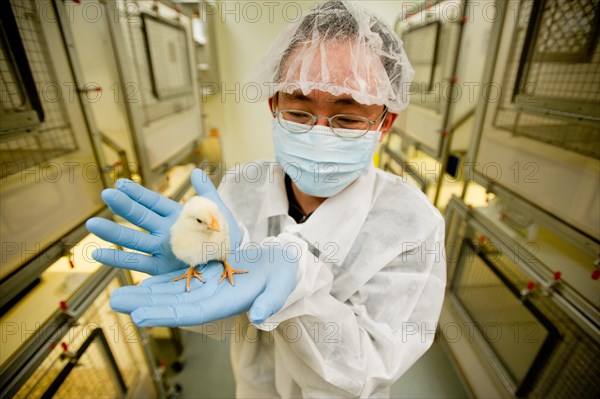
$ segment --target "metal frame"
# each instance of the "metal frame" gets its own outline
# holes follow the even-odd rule
[[[164,173],[173,166],[192,155],[196,146],[199,145],[197,141],[192,142],[189,147],[182,150],[167,161],[154,169],[150,168],[150,162],[145,149],[144,129],[145,123],[143,116],[143,111],[140,104],[125,101],[125,110],[127,115],[127,119],[132,133],[132,141],[138,161],[140,165],[139,171],[145,186],[151,188],[157,188],[162,185],[165,180]],[[107,18],[108,28],[112,46],[115,52],[116,65],[119,76],[120,82],[136,82],[136,77],[131,68],[127,68],[123,61],[129,58],[124,42],[120,38],[124,37],[123,30],[123,24],[120,23],[119,18]],[[104,2],[104,9],[107,15],[113,15],[114,13],[109,2]],[[126,85],[120,85],[121,94],[125,99],[129,99],[129,94],[126,89]],[[173,8],[177,7],[175,3],[165,0],[161,0],[161,2]],[[192,102],[196,105],[197,98]],[[192,73],[192,85],[194,77]]]
[[[457,128],[468,120],[472,114],[470,112],[463,116],[452,126],[451,120],[454,110],[453,102],[449,101],[444,114],[438,148],[438,159],[442,162],[441,173],[444,174],[447,168],[449,152],[452,134]],[[456,53],[452,69],[452,76],[456,78],[458,70],[462,47],[464,32],[464,28],[465,22],[459,23],[459,32],[456,47]],[[469,0],[464,0],[461,9],[460,21],[464,21],[469,7]],[[449,99],[455,98],[456,87],[458,82],[453,79],[451,82]],[[441,179],[436,191],[433,203],[437,205],[441,191],[441,187],[444,179]]]
[[[447,241],[462,242],[468,240],[473,230],[483,235],[493,242],[494,247],[501,253],[511,255],[509,261],[514,264],[521,275],[530,277],[541,282],[542,286],[548,286],[552,280],[552,273],[535,258],[531,257],[525,248],[508,236],[475,208],[471,208],[466,205],[457,197],[453,197],[447,207],[446,216],[447,224],[454,220],[460,222],[447,226],[447,230],[452,229],[453,235],[447,235]],[[553,324],[564,319],[564,323],[558,329],[559,339],[554,353],[564,361],[570,360],[569,355],[579,341],[581,333],[586,333],[588,342],[597,342],[600,337],[600,320],[597,310],[574,301],[571,288],[558,284],[546,299],[543,295],[535,300],[546,301],[544,306],[546,313],[553,310],[564,312],[563,316],[552,314]],[[503,368],[500,361],[481,333],[476,328],[474,336],[476,348],[484,354],[495,373],[506,389],[517,395],[523,395],[528,385],[519,390]],[[456,280],[456,268],[460,274],[459,261],[465,256],[463,252],[464,246],[460,245],[458,249],[449,260],[449,279]],[[470,320],[471,316],[453,293],[449,298],[451,306],[463,320]],[[548,363],[552,363],[552,370],[543,370],[543,377],[551,382],[562,372],[561,364],[555,359],[550,358]],[[550,384],[531,388],[543,390],[547,394],[549,389],[555,389],[555,385]],[[568,335],[568,342],[561,344],[565,338],[563,333]],[[540,360],[536,365],[545,364]],[[525,302],[531,299],[527,298],[521,299]],[[580,347],[577,355],[581,355]]]
[[[151,338],[150,329],[142,327],[141,328],[136,326],[137,333],[140,338],[144,356],[146,362],[150,369],[152,382],[159,398],[165,398],[168,396],[166,387],[161,377],[161,373],[152,352],[149,341]],[[122,272],[117,275],[118,280],[123,286],[134,285],[134,283],[129,272]]]
[[[448,203],[445,214],[447,242],[461,244],[471,228],[493,240],[500,252],[511,255],[511,260],[519,274],[530,276],[539,282],[542,290],[548,292],[548,298],[544,304],[566,314],[569,325],[560,328],[568,328],[571,333],[577,330],[582,337],[589,337],[597,342],[600,337],[600,313],[595,306],[565,282],[554,285],[553,267],[557,266],[551,262],[547,265],[541,260],[532,256],[524,245],[525,241],[517,241],[505,233],[503,229],[478,210],[464,204],[470,184],[476,183],[482,186],[488,191],[509,202],[511,207],[526,215],[563,240],[573,245],[580,251],[593,259],[600,253],[600,243],[598,239],[557,218],[494,181],[490,181],[474,169],[475,163],[486,121],[494,110],[487,101],[480,101],[476,106],[473,133],[470,147],[463,165],[466,179],[461,198],[455,197]],[[482,80],[483,85],[494,84],[494,74],[499,72],[498,59],[506,43],[503,39],[511,29],[508,18],[512,18],[512,12],[519,3],[512,1],[494,1],[498,13],[492,28],[486,63]],[[512,395],[522,393],[507,377],[499,364],[494,364],[495,354],[484,344],[485,338],[475,333],[475,345],[487,358],[493,372],[497,378],[492,380],[502,382],[504,388],[512,391]],[[453,245],[448,252],[448,278],[453,279],[459,268],[458,263],[463,248]],[[469,316],[454,296],[449,295],[449,308],[462,318],[468,321]],[[559,357],[576,348],[580,356],[582,349],[571,342],[561,346],[562,336],[556,351]],[[551,370],[544,371],[544,378],[552,378],[561,376],[560,364],[555,361]],[[539,390],[555,390],[556,386],[539,386]],[[533,393],[543,397],[549,392],[541,393],[537,392],[535,387]],[[565,378],[570,378],[574,372],[569,372]]]
[[[487,61],[485,65],[482,80],[482,86],[490,85],[494,82],[493,78],[497,62],[499,45],[501,41],[507,13],[506,10],[510,6],[510,2],[503,2],[498,0],[494,0],[496,10],[498,10],[497,21],[492,27],[489,43],[488,52],[486,56]],[[473,176],[475,163],[484,127],[488,105],[487,101],[479,101],[474,110],[474,118],[473,131],[470,146],[462,168],[467,170],[467,176]],[[464,201],[468,184],[465,184],[462,192],[461,197]]]
[[[17,81],[22,97],[24,110],[21,110],[16,113],[6,114],[2,113],[2,129],[0,129],[0,134],[16,130],[23,130],[29,127],[34,126],[44,121],[44,111],[36,88],[35,83],[25,50],[12,8],[10,1],[0,2],[0,38],[1,44],[7,58],[6,62]],[[3,96],[8,94],[4,93]]]
[[[157,99],[162,100],[173,97],[178,97],[184,95],[188,95],[193,94],[192,86],[192,74],[190,70],[190,64],[188,43],[185,39],[186,65],[188,85],[182,91],[168,95],[161,94],[158,89],[157,78],[157,69],[153,62],[152,53],[153,46],[148,35],[148,30],[147,19],[150,19],[162,24],[183,32],[185,38],[186,31],[183,27],[159,16],[145,12],[141,12],[142,28],[146,46],[146,52],[148,57],[151,80],[153,88],[153,92]]]
[[[435,73],[435,69],[438,64],[439,50],[440,40],[440,36],[442,28],[442,24],[440,20],[434,20],[436,21],[427,22],[423,24],[412,27],[402,34],[402,39],[405,43],[407,41],[406,36],[417,31],[425,29],[434,25],[436,30],[435,35],[435,42],[433,51],[433,55],[430,66],[431,67],[431,71],[427,87],[427,91],[431,91],[434,83]],[[417,64],[420,65],[425,65],[423,64]]]
[[[432,148],[422,143],[411,137],[403,130],[399,128],[396,128],[398,131],[397,135],[402,139],[402,142],[414,146],[416,150],[422,151],[423,152],[432,158],[437,159],[437,152]]]
[[[89,234],[85,226],[85,222],[77,226],[59,240],[45,249],[34,258],[5,278],[0,283],[0,315],[5,312],[7,306],[14,302],[21,294],[28,287],[35,282],[46,269],[63,256],[80,241]],[[110,218],[111,214],[107,207],[92,216]]]
[[[532,315],[546,328],[548,335],[539,349],[526,375],[520,383],[515,381],[502,358],[495,353],[495,351],[483,337],[481,333],[482,344],[486,346],[486,352],[493,352],[496,361],[504,366],[503,372],[505,380],[510,380],[510,385],[513,387],[515,395],[519,397],[525,396],[532,388],[536,378],[540,375],[546,362],[551,356],[552,352],[556,347],[560,339],[560,334],[558,330],[528,298],[524,298],[523,304]],[[471,241],[465,238],[462,242],[461,249],[465,247],[472,251],[471,253],[477,255],[485,264],[501,281],[518,300],[521,296],[520,291],[489,259],[484,252],[480,251],[473,245]],[[462,302],[459,296],[453,292],[455,299],[455,305],[459,306],[463,312],[467,315],[472,322],[476,320]],[[454,274],[450,288],[450,292],[462,273],[462,265],[456,274]],[[464,255],[461,250],[461,256],[466,256]]]
[[[402,135],[394,128],[388,132],[388,136],[386,142],[381,143],[380,150],[380,163],[384,153],[397,163],[400,167],[420,184],[420,188],[424,193],[428,190],[430,183],[421,177],[418,171],[413,168],[406,160],[401,153],[396,153],[388,146],[392,135],[396,135],[403,140],[405,136]],[[389,165],[389,161],[381,165],[383,170],[390,171]]]
[[[86,92],[82,77],[81,67],[77,61],[73,37],[70,28],[70,23],[67,18],[68,14],[63,1],[57,0],[52,0],[55,13],[58,17],[60,30],[68,57],[68,61],[71,67],[72,73],[77,85],[79,97],[79,102],[85,123],[90,133],[90,138],[91,144],[94,149],[94,155],[99,166],[107,164],[101,152],[102,134],[98,131],[94,121],[93,114],[86,98],[83,97]],[[111,186],[105,173],[101,176],[104,187],[109,187]]]
[[[452,101],[444,103],[445,107],[441,110],[442,116],[441,125],[439,129],[438,143],[437,148],[433,148],[420,142],[401,131],[399,135],[404,143],[412,145],[418,150],[423,152],[440,163],[440,168],[442,175],[447,172],[448,164],[448,157],[450,156],[453,134],[472,118],[477,118],[476,110],[478,106],[466,111],[464,115],[460,115],[453,123],[453,118],[456,107]],[[463,47],[465,24],[465,20],[470,9],[469,0],[461,1],[460,15],[457,17],[459,26],[456,40],[452,44],[456,46],[457,52],[452,59],[451,76],[456,76],[459,69]],[[442,187],[445,179],[440,178],[439,182],[435,188],[434,197],[432,201],[434,205],[438,205],[440,199]],[[453,78],[449,80],[450,84],[450,91],[449,98],[456,98],[455,94],[458,86],[458,81]],[[500,37],[496,23],[492,28],[491,37],[492,43]],[[419,25],[414,29],[418,29],[440,21],[436,20],[431,22]],[[438,37],[436,41],[436,63],[438,62],[437,58],[438,48],[440,41]],[[497,1],[496,8],[502,8],[505,6]],[[457,151],[455,154],[463,155],[464,151]],[[411,103],[411,105],[418,106],[424,105],[417,103]],[[472,141],[477,134],[476,132],[472,134]],[[441,25],[438,31],[438,36],[441,34]],[[421,183],[423,179],[418,179]]]
[[[102,142],[108,146],[112,150],[116,153],[122,166],[122,169],[124,173],[124,177],[130,179],[132,178],[131,171],[129,167],[129,162],[126,150],[116,142],[108,136],[102,132],[98,131],[99,135],[101,136]],[[107,165],[102,168],[105,173],[119,168],[117,165]]]
[[[53,397],[60,388],[69,375],[78,364],[80,359],[85,353],[91,344],[95,341],[99,342],[110,366],[110,369],[115,377],[122,394],[125,395],[128,390],[122,375],[117,364],[102,328],[95,328],[91,333],[77,350],[70,358],[68,362],[41,397],[44,399],[49,399]]]
[[[447,218],[453,213],[457,213],[469,223],[488,237],[494,237],[498,240],[493,243],[504,253],[514,253],[515,257],[513,261],[526,273],[547,287],[551,286],[553,281],[553,271],[549,269],[536,258],[532,259],[529,251],[504,233],[503,231],[474,209],[470,209],[457,197],[453,197],[447,207]],[[599,334],[600,328],[600,312],[591,305],[577,292],[565,284],[560,284],[555,287],[552,299],[558,307],[567,313],[574,315],[573,319],[580,327],[591,335]],[[586,248],[587,254],[592,249],[588,246],[580,246],[580,249]],[[571,230],[571,234],[580,234],[581,233]],[[569,231],[567,226],[563,226],[564,231]],[[552,226],[543,224],[548,227]]]
[[[41,326],[39,330],[26,341],[5,363],[0,370],[0,397],[12,397],[32,374],[53,349],[53,343],[58,342],[67,333],[70,326],[78,320],[100,293],[120,271],[117,269],[106,266],[102,266],[95,274],[91,275],[75,294],[67,302],[69,313],[58,310]]]
[[[513,98],[524,92],[524,78],[529,72],[531,61],[542,58],[546,61],[553,62],[567,61],[574,62],[588,62],[592,56],[592,51],[597,44],[600,31],[600,10],[596,10],[594,28],[590,35],[585,49],[571,58],[555,54],[542,56],[536,52],[535,45],[539,38],[539,32],[544,14],[544,10],[548,4],[548,0],[539,0],[532,3],[531,15],[524,40],[522,53],[515,82]]]
[[[4,363],[0,369],[0,397],[11,397],[16,394],[52,351],[55,344],[61,340],[85,313],[91,305],[116,277],[121,285],[133,285],[130,272],[107,266],[103,266],[90,277],[68,301],[68,312],[57,311]],[[151,374],[151,378],[159,398],[167,398],[166,388],[156,361],[152,353],[149,343],[149,334],[148,329],[136,327],[137,334],[141,339],[142,350]],[[114,369],[121,387],[125,385],[113,357],[109,362],[114,365]],[[85,342],[77,353],[84,353]],[[112,357],[110,349],[106,353]],[[56,381],[52,384],[60,385],[60,382]],[[93,339],[88,339],[90,344]],[[63,369],[63,373],[69,373]]]
[[[505,199],[510,199],[511,204],[515,206],[522,214],[530,215],[532,218],[541,223],[564,240],[574,245],[587,254],[592,257],[600,255],[599,249],[600,242],[595,238],[573,226],[557,218],[543,209],[524,199],[517,194],[492,181],[486,179],[482,173],[475,171],[471,176],[473,182],[482,186],[489,192],[493,193]]]
[[[513,134],[556,146],[590,157],[600,158],[600,151],[598,146],[600,123],[600,109],[597,103],[598,96],[591,94],[593,88],[585,84],[586,79],[593,81],[598,78],[598,40],[600,33],[600,4],[593,0],[586,0],[560,3],[556,0],[532,0],[531,7],[524,0],[519,3],[519,18],[529,18],[521,23],[516,23],[512,45],[507,57],[507,65],[502,79],[504,88],[514,88],[503,93],[499,102],[495,108],[494,125]],[[545,18],[556,17],[558,5],[573,4],[577,7],[595,7],[584,44],[573,23],[576,15],[561,15],[553,24],[559,33],[551,33]],[[553,45],[560,48],[562,42],[562,47],[571,46],[579,50],[573,53],[538,51],[540,47]],[[546,32],[553,39],[538,43],[542,38],[541,32]],[[526,21],[527,27],[521,26]]]
[[[138,161],[141,167],[139,168],[142,179],[147,184],[156,180],[160,177],[160,173],[152,173],[149,167],[150,163],[147,155],[144,149],[144,142],[143,135],[135,132],[142,132],[144,124],[140,112],[135,112],[127,101],[125,108],[128,118],[127,117],[132,133],[132,141]],[[127,53],[123,42],[118,38],[123,36],[121,31],[122,25],[118,18],[108,18],[108,28],[113,48],[115,52],[116,64],[121,83],[122,82],[136,82],[135,76],[129,68],[124,68],[122,60],[127,60]],[[121,92],[122,98],[129,99],[129,94],[126,89],[125,85],[119,85]],[[104,10],[107,15],[112,15],[108,2],[104,2]]]
[[[201,96],[213,95],[220,91],[221,81],[219,70],[219,66],[216,42],[215,23],[216,17],[215,13],[210,13],[206,12],[207,0],[199,0],[199,4],[200,18],[206,21],[207,34],[208,38],[207,43],[201,44],[194,41],[194,45],[196,53],[196,57],[198,62],[197,71],[197,79],[200,85],[200,92]],[[203,62],[208,64],[208,70],[199,67]],[[205,125],[203,131],[208,131]],[[203,124],[205,123],[205,119],[203,115]]]

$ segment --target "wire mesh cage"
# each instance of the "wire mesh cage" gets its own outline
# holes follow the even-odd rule
[[[108,398],[125,397],[139,381],[142,375],[143,355],[139,337],[133,323],[121,315],[111,311],[109,303],[109,292],[121,285],[115,278],[105,290],[97,297],[86,311],[66,333],[48,355],[19,389],[13,397],[18,398],[46,397],[61,398]]]
[[[159,99],[192,93],[191,76],[189,69],[189,64],[186,32],[184,28],[177,24],[151,15],[143,12],[142,17],[146,48],[147,48],[150,61],[150,67],[153,84],[153,94]]]
[[[453,282],[452,290],[484,337],[513,383],[520,397],[529,390],[534,380],[540,373],[540,359],[547,356],[549,350],[556,344],[557,336],[556,330],[547,320],[518,299],[505,280],[505,276],[499,273],[489,258],[498,259],[498,253],[493,251],[491,256],[478,254],[470,242],[466,242],[462,252],[461,266]]]
[[[1,27],[0,34],[0,133],[35,125],[43,121],[43,111],[23,45],[22,41],[15,39],[20,37],[19,30],[10,3],[5,2],[0,5]]]
[[[35,83],[35,95],[40,101],[40,106],[43,110],[43,120],[39,119],[37,124],[26,123],[16,126],[12,123],[10,131],[3,130],[4,134],[0,135],[0,161],[2,178],[76,150],[78,146],[64,105],[64,89],[73,90],[59,82],[52,65],[40,20],[41,14],[37,8],[41,3],[30,0],[18,0],[10,3],[23,48],[27,58],[18,60],[20,64],[27,63]],[[2,71],[2,90],[8,91],[1,93],[2,101],[3,115],[19,109],[27,102],[24,95],[28,94],[30,99],[34,97],[32,91],[11,91],[11,85],[19,85],[15,80],[15,75],[8,72],[10,70],[18,70],[21,65],[13,63],[12,57],[6,57],[6,51],[0,63]],[[19,40],[19,37],[11,37],[12,41]],[[4,14],[3,19],[8,17]]]
[[[128,57],[121,63],[135,75],[135,82],[124,82],[128,102],[140,103],[146,124],[194,105],[194,100],[191,87],[192,77],[189,67],[190,60],[186,42],[180,42],[186,39],[187,35],[184,24],[176,19],[166,17],[150,7],[146,8],[151,3],[140,3],[136,1],[126,1],[116,9],[119,21],[123,21],[122,26],[123,39]],[[148,35],[145,28],[172,27],[166,33],[158,36],[154,34]],[[163,60],[157,55],[165,49],[170,49],[162,56],[169,58]]]
[[[442,23],[436,20],[409,28],[402,36],[404,48],[411,63],[415,71],[415,75],[411,84],[411,90],[422,95],[411,97],[414,102],[418,97],[422,100],[418,103],[436,111],[439,107],[439,94],[427,95],[427,93],[440,88],[436,86],[436,78],[440,81],[438,76],[440,63],[440,49],[441,35],[443,28]]]
[[[100,397],[111,398],[124,396],[124,390],[113,376],[119,370],[111,370],[105,359],[112,358],[112,354],[107,351],[106,339],[100,328],[92,331],[87,342],[84,343],[85,347],[80,347],[81,353],[76,354],[65,350],[60,346],[55,349],[52,354],[33,375],[26,385],[16,394],[15,398],[47,397],[60,398],[96,398]],[[71,364],[76,356],[76,367]]]
[[[437,64],[438,55],[439,37],[441,25],[440,21],[434,21],[413,28],[407,31],[403,36],[404,48],[415,71],[415,75],[414,82],[419,85],[418,90],[431,90],[435,77],[435,68]]]
[[[495,126],[533,139],[565,148],[591,157],[600,158],[600,48],[598,41],[600,30],[600,0],[522,0],[504,78],[504,86],[494,121]]]
[[[452,294],[458,301],[485,341],[484,347],[494,354],[490,360],[511,384],[514,394],[519,397],[542,398],[562,398],[566,397],[597,398],[600,393],[600,385],[596,377],[600,372],[600,343],[574,323],[573,319],[556,305],[551,296],[522,294],[521,288],[526,287],[530,278],[514,260],[519,257],[515,254],[502,253],[492,237],[484,241],[473,238],[483,234],[469,227],[466,239],[461,247],[461,253],[450,288]]]

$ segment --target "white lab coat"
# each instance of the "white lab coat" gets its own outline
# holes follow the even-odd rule
[[[389,387],[421,357],[432,343],[443,300],[445,285],[444,220],[424,194],[397,176],[372,168],[343,191],[323,202],[305,223],[297,224],[289,215],[282,168],[273,162],[262,161],[241,166],[226,174],[219,188],[219,194],[245,229],[245,241],[260,242],[266,239],[283,243],[299,253],[298,284],[282,309],[261,325],[252,325],[246,315],[239,316],[225,328],[231,342],[231,356],[238,397],[389,397]]]

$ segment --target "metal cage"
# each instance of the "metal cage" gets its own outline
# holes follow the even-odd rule
[[[414,82],[418,91],[431,91],[435,80],[436,65],[438,65],[439,47],[441,27],[441,23],[439,20],[426,23],[409,29],[403,36],[404,48],[408,56],[415,71],[415,77]]]
[[[34,0],[3,2],[2,11],[2,26],[3,34],[11,34],[10,45],[3,44],[0,59],[2,117],[0,141],[0,177],[3,178],[77,150],[78,146],[63,103],[64,99],[73,88],[59,82],[50,59],[44,33],[40,21],[41,16]],[[23,52],[19,56],[19,48]]]
[[[504,79],[504,85],[494,121],[494,126],[510,131],[515,135],[524,136],[596,158],[600,158],[600,47],[598,41],[600,30],[600,0],[525,0],[520,3],[519,13]]]
[[[532,398],[597,398],[600,390],[596,376],[600,371],[600,343],[598,339],[597,310],[592,303],[587,303],[579,293],[581,281],[567,277],[555,286],[548,282],[548,277],[560,261],[555,264],[546,264],[541,261],[542,254],[535,242],[517,239],[511,234],[507,234],[503,226],[494,222],[488,207],[470,209],[455,197],[447,207],[446,219],[449,268],[449,302],[464,325],[470,327],[469,340],[490,366],[491,370],[506,389],[509,395]],[[572,230],[549,219],[543,219],[541,211],[532,209],[531,214],[544,229],[560,231],[555,237],[562,237]],[[597,253],[598,242],[581,241],[584,236],[576,237],[571,238],[578,242],[579,256],[585,257]]]
[[[154,15],[149,14],[149,10],[144,11],[136,2],[126,1],[122,7],[117,7],[119,21],[124,21],[122,29],[122,38],[127,54],[127,61],[123,62],[125,68],[129,68],[136,80],[134,85],[128,83],[127,93],[129,97],[128,102],[142,104],[144,123],[147,124],[185,109],[189,109],[195,105],[191,84],[193,79],[189,66],[187,42],[179,43],[179,48],[173,44],[173,37],[162,38],[162,43],[155,37],[150,39],[146,30],[149,21],[156,22],[153,27],[167,26],[172,28],[164,32],[169,33],[177,32],[181,40],[186,40],[186,31],[183,24],[178,21],[168,21],[160,17],[157,11]],[[170,61],[162,60],[155,54],[159,47],[168,44],[177,47],[175,56],[169,52]],[[169,44],[167,38],[172,40]]]

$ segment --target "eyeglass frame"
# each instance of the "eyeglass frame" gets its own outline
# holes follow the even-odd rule
[[[337,114],[330,117],[324,116],[317,116],[307,111],[291,109],[287,109],[279,110],[276,104],[276,110],[272,112],[273,117],[276,118],[280,126],[291,133],[298,134],[308,133],[316,124],[317,121],[324,118],[328,120],[328,126],[338,137],[347,138],[359,138],[367,134],[372,126],[381,118],[381,123],[377,130],[381,129],[385,120],[385,116],[387,116],[388,108],[384,105],[384,111],[372,121],[363,116],[354,114]],[[348,116],[361,118],[365,120],[368,125],[367,129],[359,136],[344,136],[337,133],[334,126],[332,128],[332,120],[341,116]],[[292,131],[284,126],[279,119],[280,112],[301,112],[306,114],[311,117],[313,121],[309,129],[302,131]]]

